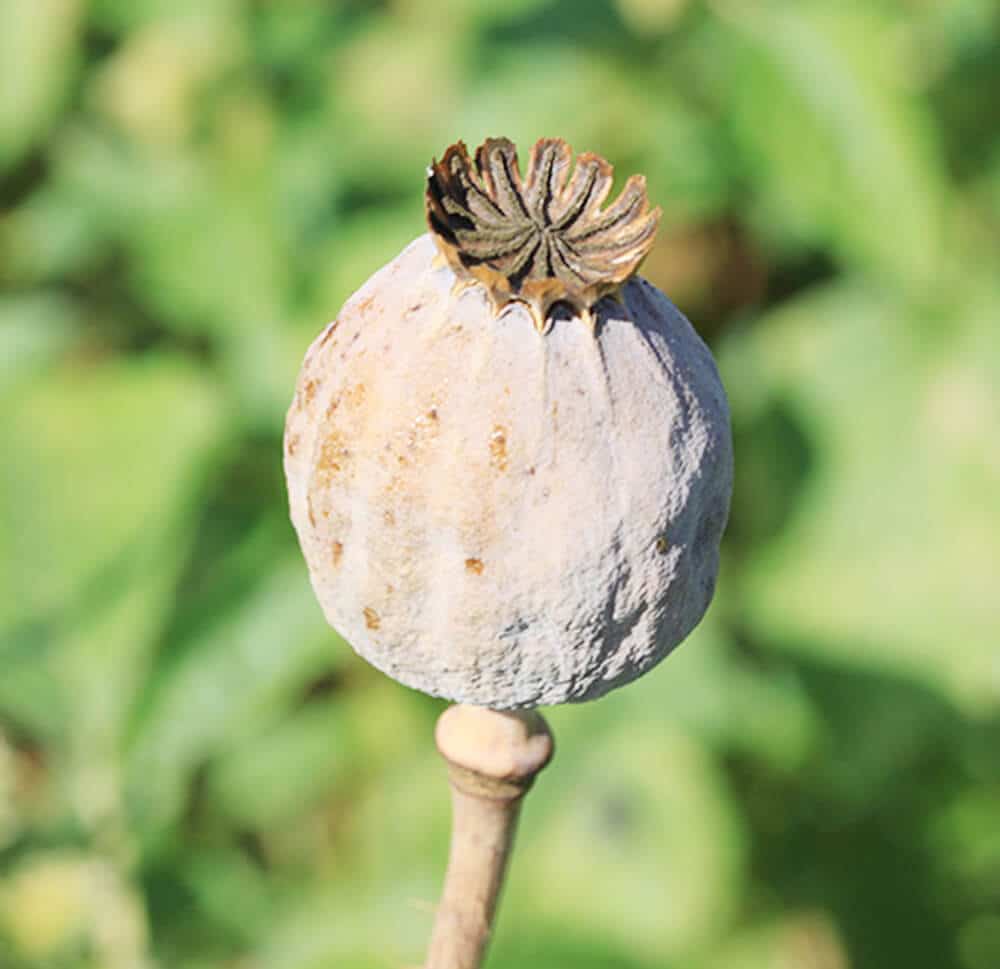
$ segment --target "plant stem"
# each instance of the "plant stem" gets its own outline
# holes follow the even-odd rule
[[[437,748],[448,763],[453,805],[453,822],[449,861],[441,900],[435,922],[425,969],[480,969],[492,927],[498,899],[509,860],[522,798],[538,773],[551,759],[554,744],[547,724],[538,712],[501,712],[463,705],[450,706],[439,719],[436,731]]]

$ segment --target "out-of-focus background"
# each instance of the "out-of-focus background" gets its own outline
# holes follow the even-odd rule
[[[1000,962],[1000,14],[993,0],[616,0],[381,0],[0,0],[0,968],[5,969],[398,969],[420,963],[447,853],[447,782],[430,737],[441,705],[371,671],[323,623],[287,518],[280,463],[282,420],[305,347],[358,285],[421,231],[424,167],[450,143],[504,133],[523,146],[555,134],[612,159],[621,177],[645,171],[664,226],[643,271],[681,306],[715,350],[732,400],[738,479],[717,601],[695,636],[651,675],[595,704],[551,711],[560,751],[530,797],[489,966],[497,969],[995,969]]]

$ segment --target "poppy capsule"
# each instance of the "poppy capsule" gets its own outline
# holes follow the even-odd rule
[[[713,594],[732,487],[732,450],[727,400],[710,352],[686,319],[656,287],[634,274],[652,244],[660,212],[648,208],[644,180],[633,176],[613,203],[602,209],[613,179],[611,165],[591,153],[576,159],[559,139],[537,142],[522,178],[514,146],[505,139],[489,139],[472,158],[460,142],[429,168],[425,205],[430,229],[366,282],[309,348],[284,434],[291,512],[318,599],[330,624],[369,662],[402,683],[438,697],[503,710],[594,699],[650,670],[686,637],[703,616]]]

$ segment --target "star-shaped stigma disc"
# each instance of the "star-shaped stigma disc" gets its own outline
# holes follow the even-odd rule
[[[661,209],[649,210],[644,176],[632,175],[617,199],[605,210],[600,209],[612,188],[613,168],[606,160],[592,153],[580,153],[571,176],[572,150],[562,139],[541,139],[531,150],[526,177],[521,178],[515,145],[506,138],[487,139],[476,151],[474,161],[461,141],[448,148],[440,162],[435,160],[427,173],[426,208],[429,226],[442,254],[463,284],[483,283],[496,313],[513,300],[526,303],[539,331],[548,329],[550,311],[555,303],[564,303],[585,319],[592,319],[592,306],[604,296],[616,295],[622,284],[633,275],[653,244]]]

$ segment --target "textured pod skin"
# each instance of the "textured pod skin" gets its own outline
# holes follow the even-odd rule
[[[712,598],[732,485],[732,453],[727,400],[710,353],[683,315],[651,284],[635,277],[622,286],[621,302],[601,301],[593,328],[577,317],[556,318],[546,334],[538,333],[526,308],[513,302],[497,318],[479,285],[455,291],[456,276],[438,260],[431,236],[423,235],[368,281],[309,348],[286,425],[285,462],[291,512],[317,597],[329,622],[373,665],[404,684],[452,700],[503,710],[593,699],[634,679],[665,657],[696,626]]]

